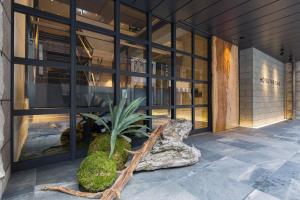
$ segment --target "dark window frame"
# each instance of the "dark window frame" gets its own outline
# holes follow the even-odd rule
[[[11,138],[14,138],[14,124],[13,117],[27,115],[60,114],[70,113],[71,142],[68,154],[45,157],[36,159],[17,162],[13,162],[14,149],[13,140],[11,146],[11,153],[12,171],[16,170],[34,167],[41,163],[45,164],[60,161],[67,159],[75,159],[83,156],[85,152],[79,152],[76,148],[76,139],[75,135],[76,123],[76,117],[77,113],[86,112],[95,112],[99,111],[99,107],[77,107],[76,100],[76,73],[79,71],[105,72],[113,74],[114,88],[114,103],[118,102],[121,98],[120,89],[120,75],[146,77],[146,91],[147,99],[146,106],[142,106],[140,110],[145,110],[150,116],[153,109],[169,109],[171,112],[171,118],[176,120],[176,108],[191,108],[192,112],[192,122],[194,125],[195,117],[195,107],[208,107],[208,127],[201,129],[193,129],[191,133],[196,133],[210,131],[212,122],[211,105],[211,40],[210,35],[205,35],[200,31],[192,27],[188,30],[185,24],[169,22],[171,25],[171,47],[152,42],[152,16],[164,21],[159,17],[152,15],[151,11],[146,13],[147,23],[147,35],[146,39],[136,38],[120,33],[120,6],[122,3],[118,0],[114,0],[114,30],[106,29],[82,22],[76,21],[76,0],[71,0],[70,5],[70,18],[67,18],[43,11],[32,8],[12,2],[11,3],[12,10],[11,15],[11,31],[14,32],[14,13],[17,12],[27,15],[45,18],[45,19],[65,24],[70,26],[70,44],[71,46],[69,63],[64,63],[31,59],[25,58],[14,57],[14,37],[10,37],[12,46],[11,51],[12,58],[11,67],[12,71],[11,76],[11,125]],[[15,110],[13,106],[14,104],[14,96],[13,92],[14,84],[14,64],[33,65],[41,66],[45,67],[50,66],[70,70],[70,84],[71,98],[70,107],[59,109],[41,109]],[[76,64],[76,32],[77,28],[81,28],[105,35],[114,37],[114,65],[112,69],[97,67],[91,67],[85,68]],[[120,71],[120,40],[125,40],[134,42],[140,45],[145,45],[146,49],[147,68],[145,73]],[[194,72],[191,79],[183,79],[176,77],[176,53],[184,54],[192,57],[192,73],[195,69],[195,59],[201,59],[208,62],[207,76],[209,80],[195,80]],[[151,90],[152,84],[152,79],[168,80],[171,81],[171,104],[167,106],[164,105],[158,106],[152,106],[152,94]],[[152,67],[152,48],[168,51],[171,53],[171,70],[169,78],[153,74]],[[176,105],[176,81],[187,81],[192,83],[192,105]],[[186,52],[176,49],[176,28],[178,27],[190,31],[192,34],[192,43],[191,52]],[[195,105],[195,83],[202,83],[208,85],[208,104],[202,105]],[[208,53],[207,58],[195,55],[195,34],[198,34],[208,39]],[[151,120],[147,124],[152,127]],[[128,4],[123,5],[130,6]]]

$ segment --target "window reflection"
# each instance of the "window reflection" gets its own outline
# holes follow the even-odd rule
[[[108,73],[90,72],[81,71],[77,72],[77,90],[76,88],[77,96],[77,102],[78,106],[84,107],[95,106],[100,106],[108,97],[113,100],[114,95],[112,74]]]
[[[18,116],[14,116],[14,161],[34,159],[37,158],[54,155],[65,153],[69,152],[69,147],[70,141],[68,129],[69,127],[69,115],[59,114],[53,114],[49,115],[40,115]]]
[[[176,109],[176,119],[185,119],[191,122],[192,124],[192,109],[190,108],[180,108]]]
[[[195,107],[195,121],[194,125],[195,129],[206,128],[208,127],[208,111],[207,107]]]
[[[154,129],[161,125],[163,125],[167,123],[171,118],[171,110],[167,109],[153,109],[152,111],[152,115],[154,118],[152,120],[152,128],[154,128]]]
[[[181,28],[177,28],[176,31],[176,49],[190,53],[191,53],[192,45],[192,33],[188,31]]]
[[[14,0],[15,3],[22,4],[22,5],[37,9],[39,10],[48,12],[65,17],[69,17],[70,15],[70,1],[68,0]]]
[[[89,24],[103,28],[113,30],[114,28],[114,1],[112,0],[77,0],[76,3],[77,7],[76,12],[76,17],[77,21],[83,22]]]
[[[195,80],[201,80],[206,81],[208,80],[207,76],[208,78],[208,65],[207,61],[200,59],[195,58]]]
[[[169,23],[154,17],[153,16],[152,27],[152,42],[160,44],[166,46],[171,47],[171,24]]]
[[[70,81],[69,70],[52,67],[32,66],[27,66],[15,64],[14,69],[14,109],[46,108],[63,107],[68,107],[70,99]]]
[[[155,75],[167,77],[170,76],[171,72],[171,52],[153,48],[152,53],[152,64],[153,74]]]
[[[121,88],[121,96],[127,98],[127,103],[132,101],[137,98],[141,97],[145,98],[146,96],[146,78],[142,77],[130,76],[121,76],[120,86]],[[146,100],[144,100],[141,105],[144,106],[146,105]]]
[[[69,26],[59,23],[41,18],[32,16],[27,16],[23,14],[15,13],[15,29],[14,46],[14,50],[15,56],[26,58],[25,51],[26,47],[28,51],[28,58],[42,60],[61,62],[70,62],[70,37]],[[27,39],[27,48],[25,45]]]
[[[134,37],[139,38],[146,39],[147,34],[146,23],[147,25],[146,15],[145,13],[121,4],[120,9],[120,25],[121,33]]]
[[[121,67],[120,65],[121,70],[125,71],[134,72],[145,73],[146,71],[147,62],[146,55],[146,49],[144,46],[135,44],[136,43],[128,42],[130,41],[121,40],[120,54],[121,58],[120,57]]]
[[[156,79],[152,79],[152,91],[153,101],[153,105],[157,106],[162,105],[170,105],[171,99],[171,81],[167,80]]]
[[[192,60],[191,56],[189,56],[182,54],[177,53],[176,56],[176,74],[178,78],[188,79],[192,79]]]
[[[208,85],[206,84],[195,84],[195,104],[198,105],[203,104],[207,104],[208,102]]]
[[[191,105],[192,103],[192,90],[191,83],[189,82],[177,81],[176,84],[176,104],[179,105]]]
[[[208,52],[207,54],[208,48],[208,43],[207,38],[203,37],[199,35],[195,34],[195,54],[199,56],[201,56],[205,58],[209,57],[208,56]]]
[[[77,60],[77,64],[87,66],[97,66],[105,68],[111,68],[113,67],[114,55],[114,40],[112,37],[100,34],[90,31],[82,29],[78,30],[77,31],[77,52],[76,50],[77,56],[76,55]]]

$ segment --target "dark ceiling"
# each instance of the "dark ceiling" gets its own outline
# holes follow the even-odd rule
[[[241,49],[251,47],[255,47],[273,56],[282,61],[287,61],[292,54],[296,59],[300,57],[300,0],[121,0],[122,2],[146,11],[152,10],[153,14],[169,21],[178,21],[198,29],[220,37],[228,41],[238,43]],[[284,55],[280,55],[282,50]]]

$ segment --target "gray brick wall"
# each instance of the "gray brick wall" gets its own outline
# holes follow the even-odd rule
[[[241,112],[240,117],[240,125],[246,127],[255,127],[279,121],[284,119],[285,96],[284,83],[285,68],[283,63],[264,53],[254,48],[251,48],[240,51],[240,91],[241,95],[240,108]],[[272,81],[274,81],[281,83],[278,85]]]

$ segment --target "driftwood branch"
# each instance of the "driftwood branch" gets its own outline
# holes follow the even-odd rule
[[[122,190],[132,176],[133,172],[142,158],[148,154],[161,134],[163,130],[163,126],[161,126],[153,132],[140,150],[135,154],[134,155],[131,161],[129,166],[125,169],[112,186],[112,187],[104,191],[101,200],[112,200],[116,198],[116,197],[120,198],[120,194]]]
[[[74,190],[61,186],[46,186],[41,190],[46,191],[57,191],[76,196],[81,197],[91,198],[95,198],[103,200],[112,200],[116,198],[120,198],[120,196],[121,192],[132,176],[133,172],[136,168],[137,167],[139,162],[149,153],[159,137],[160,137],[163,131],[164,126],[161,126],[158,128],[153,132],[151,134],[148,139],[144,144],[141,149],[135,152],[133,157],[130,163],[127,168],[123,170],[120,175],[117,179],[112,186],[103,192],[96,193],[82,192]]]
[[[61,186],[46,186],[41,189],[43,191],[56,191],[64,193],[75,196],[88,198],[93,199],[97,199],[101,198],[102,194],[102,192],[96,193],[83,192],[74,190]]]

